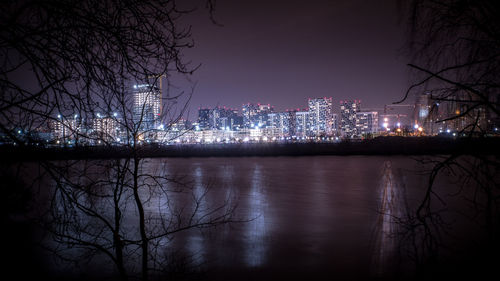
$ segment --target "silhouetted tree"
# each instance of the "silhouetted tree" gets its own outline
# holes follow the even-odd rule
[[[458,138],[469,139],[495,134],[500,110],[500,7],[496,1],[490,0],[473,1],[469,0],[414,0],[406,4],[409,12],[410,34],[408,48],[413,59],[409,65],[413,71],[415,81],[402,100],[408,99],[412,93],[429,93],[431,108],[430,121],[450,128]],[[450,226],[443,218],[441,210],[446,209],[448,205],[447,199],[440,196],[441,192],[435,184],[436,180],[440,175],[447,174],[458,180],[456,196],[461,196],[470,202],[471,209],[463,209],[474,211],[470,215],[486,230],[487,236],[486,243],[490,249],[488,258],[492,261],[498,261],[498,254],[494,254],[494,248],[498,250],[500,218],[500,187],[498,150],[489,155],[457,153],[449,156],[420,159],[421,163],[433,165],[423,198],[414,210],[401,219],[401,235],[406,242],[407,250],[417,263],[419,270],[424,272],[439,259],[441,252],[447,250]]]
[[[25,132],[35,132],[46,129],[49,120],[58,121],[58,114],[65,118],[73,118],[74,114],[82,114],[77,117],[84,119],[93,117],[98,110],[105,114],[117,109],[120,104],[126,105],[119,95],[134,83],[151,82],[151,77],[167,77],[168,81],[173,73],[190,74],[198,67],[186,64],[182,58],[182,50],[193,46],[189,24],[183,21],[183,16],[191,11],[181,8],[177,1],[170,0],[84,1],[75,2],[62,0],[46,1],[25,0],[23,1],[2,1],[0,8],[0,54],[1,59],[0,76],[0,133],[8,135],[12,140],[22,144],[24,140],[14,132],[21,130]],[[211,0],[206,1],[211,14],[215,3]],[[64,126],[69,127],[67,123],[63,122]]]
[[[78,263],[104,257],[112,262],[120,278],[124,280],[132,277],[146,280],[166,269],[166,243],[175,233],[195,228],[203,228],[233,221],[234,204],[228,198],[219,202],[207,202],[206,197],[209,187],[205,191],[194,193],[188,180],[170,175],[141,156],[148,139],[153,139],[165,130],[158,130],[157,125],[175,123],[185,113],[187,102],[177,102],[185,95],[188,102],[193,89],[186,93],[171,86],[176,75],[184,79],[198,67],[188,65],[183,59],[182,50],[193,46],[189,25],[183,19],[191,10],[182,9],[176,0],[78,1],[50,0],[2,1],[0,12],[0,133],[18,145],[32,141],[30,134],[48,130],[52,126],[58,126],[62,132],[61,145],[97,145],[103,147],[121,146],[127,155],[119,159],[97,160],[39,161],[29,168],[36,176],[30,186],[39,186],[37,199],[41,201],[36,212],[30,212],[51,236],[47,248],[64,260]],[[150,105],[143,100],[141,105],[134,101],[132,85],[145,85],[146,98],[160,98],[160,109],[152,116]],[[209,0],[205,2],[211,17],[215,1]],[[161,91],[170,93],[163,97]]]

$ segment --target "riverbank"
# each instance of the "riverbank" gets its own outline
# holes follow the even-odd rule
[[[247,143],[225,144],[192,144],[164,145],[152,144],[138,147],[135,153],[144,158],[165,157],[239,157],[262,156],[300,156],[323,155],[446,155],[458,153],[465,154],[500,155],[500,138],[493,137],[489,138],[459,139],[436,137],[381,137],[373,139],[358,141],[347,141],[335,143]],[[3,160],[11,161],[28,160],[53,160],[76,159],[102,159],[130,157],[134,154],[133,150],[126,146],[96,146],[74,147],[51,147],[45,148],[33,146],[0,146],[0,154]]]

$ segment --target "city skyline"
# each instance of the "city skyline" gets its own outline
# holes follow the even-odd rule
[[[455,135],[462,125],[456,122],[433,124],[432,121],[454,113],[455,107],[445,109],[438,107],[440,103],[432,102],[428,93],[417,95],[414,104],[385,105],[383,111],[361,108],[361,100],[340,100],[338,106],[334,106],[332,97],[307,98],[306,108],[281,111],[275,110],[275,106],[270,104],[250,103],[244,104],[238,109],[222,106],[198,108],[198,118],[167,120],[160,112],[162,107],[161,88],[153,84],[141,84],[132,86],[132,125],[129,129],[136,128],[137,140],[130,139],[124,120],[129,119],[126,112],[96,112],[94,116],[81,117],[77,114],[66,116],[59,114],[51,124],[52,137],[47,138],[47,142],[53,142],[57,145],[72,145],[77,143],[86,145],[123,144],[138,142],[170,144],[175,143],[221,143],[273,141],[339,141],[345,139],[362,139],[385,135],[415,136],[434,135],[442,133]],[[393,112],[396,107],[406,107],[406,112]],[[339,114],[334,112],[334,108],[339,108]]]
[[[120,145],[138,142],[169,144],[176,143],[195,143],[265,141],[340,141],[344,139],[363,139],[386,135],[411,136],[432,136],[440,134],[456,136],[457,132],[463,130],[471,120],[466,116],[450,121],[445,120],[460,113],[464,108],[462,103],[450,102],[443,105],[432,99],[430,93],[421,93],[407,98],[406,104],[386,104],[383,109],[364,108],[360,99],[339,100],[338,105],[332,97],[317,97],[304,100],[305,107],[285,110],[276,110],[279,106],[269,104],[253,103],[243,104],[239,109],[219,105],[215,107],[200,107],[195,118],[183,118],[169,119],[161,109],[168,106],[163,98],[161,79],[148,84],[135,84],[130,87],[131,108],[116,108],[108,107],[107,111],[92,110],[90,115],[77,112],[59,112],[48,125],[48,130],[36,132],[20,128],[15,129],[20,136],[34,134],[36,139],[43,140],[43,144],[68,145]],[[477,124],[491,132],[496,133],[498,129],[484,109],[474,110]],[[135,139],[129,137],[131,132],[136,135]]]

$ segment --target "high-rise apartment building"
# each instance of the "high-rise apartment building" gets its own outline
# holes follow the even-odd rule
[[[271,128],[280,128],[281,124],[281,118],[280,113],[276,112],[274,112],[268,114],[268,123],[266,127]]]
[[[107,117],[98,117],[93,119],[92,126],[95,137],[98,143],[102,141],[106,142],[117,141],[119,140],[119,128],[117,120],[115,118]]]
[[[356,122],[357,136],[364,136],[376,134],[378,131],[378,112],[374,111],[371,111],[367,112],[360,112],[356,113]]]
[[[292,130],[291,121],[296,119],[291,119],[291,114],[288,112],[274,112],[268,114],[268,123],[267,128],[273,128],[278,129],[279,135],[280,137],[284,137],[292,135],[291,134]]]
[[[141,130],[148,130],[155,129],[159,125],[161,112],[161,92],[159,88],[153,85],[149,84],[142,84],[138,85],[133,85],[133,95],[134,99],[133,110],[133,118],[135,123],[139,125]]]
[[[425,93],[421,94],[418,94],[416,97],[414,112],[414,125],[418,126],[423,128],[426,133],[430,133],[432,125],[431,123],[432,118],[430,112],[431,114],[431,101],[430,97],[431,97],[430,93]]]
[[[56,118],[58,119],[51,122],[51,127],[53,134],[55,140],[66,144],[67,142],[72,140],[76,141],[77,140],[82,129],[82,121],[77,114],[71,118],[67,118],[59,114]]]
[[[449,101],[445,101],[439,105],[440,112],[444,118],[440,119],[450,119],[443,123],[445,124],[440,124],[447,128],[447,130],[463,132],[468,133],[473,131],[480,132],[485,132],[492,126],[487,123],[491,123],[492,111],[483,104],[479,104],[468,102],[470,98],[466,92],[458,92],[448,96]],[[434,109],[431,113],[435,113]],[[437,101],[431,101],[435,103]],[[436,120],[435,116],[433,119]]]
[[[244,128],[249,128],[256,125],[254,123],[259,110],[259,109],[258,105],[257,105],[249,103],[248,104],[244,104],[242,107],[243,125]]]
[[[237,124],[237,115],[238,111],[237,110],[226,107],[225,106],[221,107],[218,106],[212,110],[212,113],[211,117],[213,120],[213,129],[226,130],[232,130]]]
[[[232,130],[241,127],[242,119],[238,114],[238,111],[234,109],[219,106],[211,109],[207,108],[200,108],[198,111],[198,126],[200,130]]]
[[[284,119],[288,128],[287,135],[287,136],[291,136],[295,135],[296,129],[296,111],[294,110],[288,110],[282,113],[287,117]]]
[[[316,98],[308,100],[308,105],[310,130],[310,134],[314,136],[327,135],[331,135],[332,125],[332,98]]]
[[[337,136],[339,133],[339,127],[338,114],[333,113],[332,116],[332,135],[333,135]]]
[[[340,116],[341,114],[340,127],[342,136],[346,138],[352,138],[357,136],[356,121],[356,115],[360,110],[360,100],[347,100],[345,101],[340,101]]]
[[[274,108],[268,104],[257,104],[257,105],[249,103],[242,106],[243,124],[244,128],[265,127],[268,123],[268,114],[274,112]]]
[[[309,111],[296,111],[295,114],[295,136],[300,137],[304,137],[308,135],[310,131],[309,115]]]
[[[198,129],[203,130],[207,130],[211,129],[210,120],[210,113],[211,109],[205,108],[200,108],[198,111]]]

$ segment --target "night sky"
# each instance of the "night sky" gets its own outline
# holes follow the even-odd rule
[[[212,24],[205,10],[201,9],[188,17],[192,24],[195,47],[185,52],[186,59],[202,66],[191,78],[198,83],[191,102],[191,117],[200,106],[211,107],[218,105],[240,108],[243,103],[251,102],[275,105],[277,110],[284,110],[288,108],[305,108],[309,97],[333,97],[335,113],[340,99],[361,99],[363,109],[376,109],[400,99],[408,86],[408,60],[403,54],[406,27],[397,0],[380,0],[376,1],[358,0],[271,1],[267,0],[218,0],[214,17],[223,27]]]

